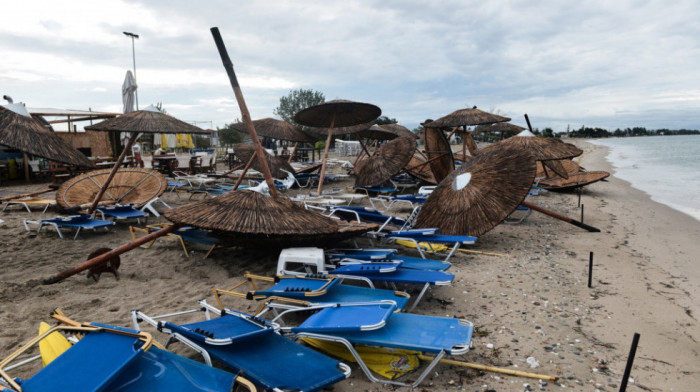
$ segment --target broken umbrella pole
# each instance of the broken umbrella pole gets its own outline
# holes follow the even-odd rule
[[[576,220],[557,213],[550,210],[546,209],[525,201],[520,203],[523,206],[563,221],[584,229],[590,232],[600,232],[601,230],[597,228],[590,226]]]
[[[181,225],[174,224],[149,234],[134,241],[130,242],[110,251],[88,260],[74,267],[60,272],[56,275],[46,279],[42,283],[46,285],[57,283],[69,277],[99,265],[109,260],[114,256],[118,256],[137,247],[173,232],[182,227]]]
[[[263,149],[254,126],[246,104],[230,58],[227,51],[220,33],[218,27],[212,27],[210,30],[211,32],[230,82],[242,116],[243,121],[253,142],[255,152],[254,156],[257,155],[263,175],[268,186],[270,194],[274,198],[278,197],[275,184],[272,178],[271,172],[267,163],[262,157],[264,157]]]

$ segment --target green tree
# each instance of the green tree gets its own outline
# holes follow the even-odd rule
[[[323,93],[309,89],[298,89],[296,90],[290,90],[289,94],[280,98],[280,103],[278,107],[274,109],[273,113],[284,120],[297,125],[293,120],[294,115],[301,110],[313,106],[321,104],[325,102],[325,97]]]
[[[374,124],[380,125],[389,124],[395,124],[399,122],[394,118],[390,118],[386,116],[381,116],[374,120]]]
[[[217,128],[220,144],[224,146],[228,146],[239,143],[243,142],[245,135],[239,131],[233,128],[232,124],[225,124],[223,128]],[[240,122],[239,120],[235,122]]]

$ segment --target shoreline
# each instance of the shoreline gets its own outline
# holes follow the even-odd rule
[[[459,252],[453,258],[449,272],[456,275],[453,285],[430,289],[414,313],[464,318],[473,322],[477,329],[470,352],[453,359],[560,377],[557,382],[540,383],[536,380],[441,365],[418,387],[422,390],[523,391],[523,383],[539,391],[567,390],[612,392],[618,389],[634,332],[642,334],[631,375],[630,391],[694,391],[700,382],[700,283],[695,260],[700,252],[700,224],[690,217],[657,202],[613,175],[608,182],[595,183],[583,189],[581,201],[585,206],[585,223],[602,229],[600,233],[592,233],[536,212],[519,225],[500,225],[482,236],[470,250],[510,254],[514,259]],[[227,288],[241,281],[244,271],[269,276],[274,273],[278,254],[260,249],[217,249],[205,260],[205,247],[189,247],[191,257],[186,257],[178,244],[163,238],[148,249],[138,248],[121,256],[120,281],[105,273],[98,283],[85,278],[85,272],[54,285],[42,286],[41,279],[82,262],[94,248],[106,246],[113,248],[130,241],[128,224],[119,223],[110,233],[83,233],[76,240],[62,239],[48,230],[39,235],[24,231],[22,219],[52,218],[55,213],[16,211],[0,214],[0,255],[5,265],[0,274],[0,350],[3,357],[35,335],[40,321],[49,321],[48,313],[57,306],[77,321],[93,321],[130,327],[128,312],[136,308],[152,315],[195,308],[197,298],[211,299],[211,287]],[[533,203],[579,220],[576,194],[548,192],[532,198]],[[581,141],[583,167],[613,172],[605,158],[606,148]],[[334,391],[384,391],[392,388],[370,383],[354,363],[351,379],[335,384]],[[253,312],[260,304],[240,299],[225,304],[243,312]],[[589,252],[594,252],[593,286],[587,287]],[[168,192],[163,197],[171,206],[188,202]],[[174,351],[200,360],[180,345],[173,345]],[[526,360],[533,356],[540,366],[530,369]],[[416,256],[417,252],[399,246],[400,253]],[[149,329],[160,343],[165,341],[165,336]],[[342,186],[346,183],[330,183],[327,188]],[[360,246],[368,246],[367,240],[360,240]]]
[[[692,213],[686,210],[684,210],[682,204],[679,204],[677,200],[664,200],[664,192],[655,195],[646,190],[634,185],[631,181],[619,177],[618,168],[616,168],[610,156],[612,152],[612,147],[610,147],[598,142],[611,139],[625,139],[627,138],[615,137],[609,137],[611,138],[587,139],[579,139],[586,142],[606,149],[605,160],[608,164],[609,170],[605,170],[611,173],[618,174],[618,178],[628,183],[631,187],[644,193],[649,196],[652,201],[664,205],[691,217],[700,222],[700,207],[694,206],[697,208],[691,209]],[[674,135],[664,135],[669,137]],[[684,136],[692,136],[690,135],[681,135]]]

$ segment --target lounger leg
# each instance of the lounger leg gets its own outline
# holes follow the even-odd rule
[[[424,371],[418,378],[411,386],[412,388],[416,388],[425,378],[433,369],[440,361],[445,355],[445,350],[441,351],[427,367]]]
[[[457,242],[452,249],[445,259],[444,261],[447,262],[451,256],[453,256],[459,248],[461,243],[459,242]]]
[[[74,240],[76,240],[82,228],[80,227],[78,227],[78,228],[73,239]]]
[[[423,287],[421,291],[414,301],[412,305],[409,310],[409,312],[412,312],[420,301],[428,289],[429,287],[429,283],[426,283]]]

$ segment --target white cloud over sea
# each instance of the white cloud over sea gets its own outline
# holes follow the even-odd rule
[[[65,1],[29,0],[4,4],[0,19],[0,92],[34,107],[120,111],[124,73],[133,66],[131,40],[121,33],[127,31],[141,35],[135,43],[139,106],[161,102],[168,112],[185,121],[210,121],[218,127],[241,116],[208,28],[219,26],[253,118],[271,117],[279,99],[291,89],[304,88],[322,91],[328,99],[340,98],[375,103],[389,116],[412,129],[426,118],[436,118],[472,104],[512,117],[514,123],[524,125],[523,113],[529,114],[535,128],[551,127],[558,131],[582,126],[669,128],[700,128],[700,45],[700,25],[695,1],[595,1],[585,2],[563,1],[241,1]]]

